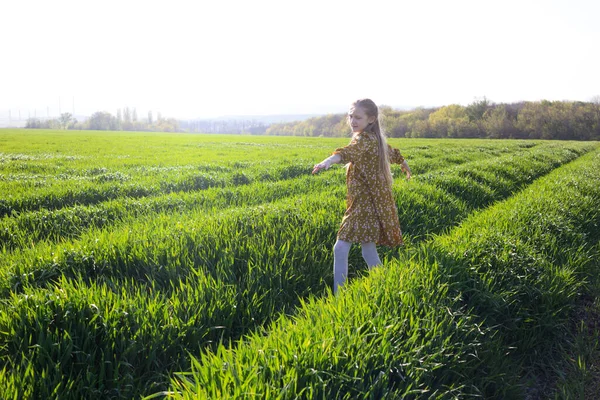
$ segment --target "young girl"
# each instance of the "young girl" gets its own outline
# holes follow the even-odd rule
[[[334,246],[334,280],[333,289],[336,294],[339,287],[345,282],[348,270],[348,256],[352,243],[360,243],[364,260],[370,268],[381,264],[377,251],[376,244],[384,245],[392,247],[402,245],[402,238],[395,201],[393,196],[390,163],[401,164],[402,171],[406,173],[407,179],[411,178],[411,171],[406,161],[399,151],[388,146],[380,122],[378,108],[371,99],[361,99],[352,104],[347,117],[347,121],[352,130],[353,135],[350,144],[345,147],[336,149],[330,157],[314,166],[313,174],[336,163],[347,163],[347,208],[337,235],[337,240]]]

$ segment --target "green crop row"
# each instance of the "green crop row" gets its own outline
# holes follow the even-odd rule
[[[209,213],[231,207],[252,206],[300,194],[328,189],[332,191],[332,185],[338,192],[340,179],[334,180],[332,176],[322,175],[317,177],[305,176],[294,179],[256,183],[252,185],[212,188],[199,192],[181,192],[141,198],[120,198],[89,206],[77,206],[55,210],[45,209],[22,213],[12,217],[7,216],[0,220],[0,241],[6,250],[29,247],[40,241],[46,240],[57,241],[76,238],[91,228],[107,228],[119,222],[141,218],[148,219],[161,212],[183,213],[195,209],[202,209]]]
[[[43,209],[16,214],[12,217],[6,216],[0,221],[0,242],[7,249],[30,247],[41,240],[49,239],[55,241],[67,238],[76,238],[91,227],[101,228],[122,220],[134,218],[162,211],[183,211],[198,207],[207,208],[252,205],[300,193],[300,188],[305,187],[307,191],[314,191],[317,187],[313,184],[314,176],[300,181],[284,181],[299,173],[304,173],[311,168],[298,168],[290,175],[290,167],[277,168],[277,173],[261,171],[261,179],[278,177],[275,182],[260,182],[248,187],[242,183],[249,183],[253,180],[242,174],[238,174],[235,183],[241,186],[208,189],[200,194],[195,192],[180,192],[147,197],[125,197],[87,206],[76,206],[54,210]],[[526,171],[512,164],[519,161],[523,153],[521,151],[494,158],[499,163],[505,163],[505,168],[501,173],[515,179]],[[460,169],[451,169],[445,173],[457,175],[458,183],[455,187],[450,186],[447,190],[458,190],[466,184],[458,178],[472,170],[470,162],[465,162]],[[416,179],[430,179],[445,172],[435,172]],[[567,148],[577,152],[584,151],[584,147],[571,145]],[[94,193],[82,189],[81,193],[89,198]],[[532,151],[545,151],[546,145]],[[451,164],[440,170],[444,171],[456,165]],[[36,194],[37,199],[43,198],[43,194]]]
[[[193,191],[213,187],[286,179],[309,173],[314,162],[330,153],[334,148],[345,144],[347,139],[308,139],[304,141],[289,138],[239,137],[220,137],[197,135],[131,135],[123,138],[90,134],[55,132],[44,134],[21,132],[10,137],[9,143],[19,147],[20,153],[0,153],[0,191],[7,195],[0,200],[0,216],[40,209],[54,210],[75,205],[92,205],[100,202],[123,197],[137,198],[181,191]],[[436,146],[437,141],[394,141],[411,160],[411,165],[415,173],[419,174],[441,167],[514,152],[536,146],[531,142],[488,142],[475,140],[471,141],[446,141],[443,146]],[[120,144],[116,147],[113,141],[118,138]],[[12,147],[4,145],[6,152]]]
[[[277,165],[283,163],[291,164],[294,160],[324,157],[333,149],[345,145],[349,138],[302,138],[228,135],[199,135],[142,133],[102,132],[86,132],[2,130],[0,134],[0,175],[19,174],[26,172],[45,175],[51,177],[60,174],[80,176],[92,171],[120,172],[132,176],[159,168],[179,168],[201,164],[231,166],[237,162],[250,163],[273,162]],[[466,159],[471,161],[485,154],[491,156],[535,146],[542,142],[530,141],[447,140],[411,140],[391,139],[389,143],[398,147],[420,166],[426,168],[440,160],[442,164],[453,162],[461,163]]]
[[[222,247],[235,238],[221,229],[228,229],[234,232],[242,232],[251,219],[252,212],[245,207],[213,218],[208,217],[205,210],[192,209],[183,213],[153,214],[148,219],[139,218],[118,229],[98,230],[94,229],[82,236],[81,240],[56,246],[42,244],[41,249],[33,248],[7,257],[0,265],[16,265],[19,272],[12,274],[13,285],[17,285],[20,280],[39,280],[36,275],[47,277],[70,271],[77,271],[77,265],[87,266],[91,263],[114,266],[140,265],[140,270],[157,268],[166,269],[157,249],[166,246],[181,256],[199,253],[191,266],[203,265],[202,260],[212,260],[202,254],[202,243],[216,235]],[[463,177],[460,186],[468,189],[461,192],[454,187],[451,196],[428,183],[405,186],[408,190],[395,187],[402,223],[411,234],[418,237],[453,225],[461,214],[466,215],[470,210],[504,198],[539,176],[544,175],[556,165],[574,159],[579,153],[558,147],[541,147],[519,157],[519,163],[514,163],[512,168],[519,168],[521,173],[513,173],[512,190],[506,190],[507,181],[490,181],[485,185],[470,181],[468,177]],[[256,209],[263,210],[260,214],[286,214],[290,216],[290,224],[295,225],[294,215],[301,217],[321,208],[330,215],[331,225],[336,226],[344,201],[343,196],[323,196],[319,192],[305,198],[299,197]],[[480,171],[501,171],[506,168],[507,161],[484,160],[468,167]],[[446,179],[456,182],[456,175],[461,172],[460,168],[450,175],[442,172],[436,177],[438,186]],[[173,243],[179,236],[179,230],[186,237],[187,243]],[[266,230],[267,236],[272,229],[272,225],[261,227],[261,220],[252,223]],[[111,252],[104,257],[99,257],[108,248],[117,248],[119,253]],[[131,242],[136,246],[136,256],[132,256]],[[246,260],[244,256],[233,255],[235,259]],[[191,244],[197,244],[197,248],[187,249]],[[191,265],[180,260],[177,265]],[[431,224],[431,220],[436,220],[437,229]],[[284,218],[279,226],[287,224]],[[240,238],[246,242],[253,238]],[[93,270],[96,274],[99,268],[95,266]],[[127,255],[125,263],[121,258]],[[423,204],[423,199],[431,204]],[[328,232],[332,236],[334,229]],[[465,206],[465,202],[473,206]]]
[[[46,384],[64,394],[67,386],[87,396],[111,395],[129,397],[132,393],[153,392],[147,381],[156,382],[155,389],[165,388],[164,374],[175,368],[185,368],[185,352],[214,346],[215,341],[234,339],[277,316],[280,311],[290,311],[303,298],[311,294],[321,294],[330,284],[331,247],[343,208],[343,198],[315,193],[257,207],[230,210],[209,218],[201,212],[180,214],[158,214],[151,219],[114,230],[91,230],[78,241],[14,255],[2,263],[4,293],[16,291],[7,301],[7,318],[0,326],[1,332],[14,332],[1,348],[6,349],[7,371],[12,371],[14,388],[28,381],[27,365],[36,365],[31,374],[47,374]],[[429,183],[416,181],[396,184],[395,190],[405,231],[415,230],[424,238],[429,227],[438,232],[456,224],[477,206],[469,206],[473,191],[457,192],[451,195]],[[515,175],[514,190],[548,172],[552,167],[575,158],[578,153],[568,149],[541,146],[521,155],[517,165],[528,173]],[[504,169],[507,163],[484,160],[471,165],[471,169],[490,171]],[[505,181],[496,187],[491,181],[485,192],[496,193],[494,200],[502,200],[507,193]],[[49,393],[36,385],[33,393]],[[68,360],[61,363],[58,372],[54,360]],[[110,379],[105,368],[110,368]]]
[[[335,143],[343,143],[344,139],[307,138],[300,141],[296,138],[269,137],[261,136],[162,134],[158,133],[86,132],[3,130],[0,134],[0,172],[20,172],[27,161],[36,168],[27,170],[55,174],[57,164],[63,169],[86,170],[92,166],[127,170],[141,166],[173,166],[203,164],[227,164],[241,160],[248,162],[297,158],[309,158],[317,151],[331,147]]]
[[[544,177],[516,196],[470,217],[457,229],[372,272],[366,279],[353,282],[337,296],[306,302],[295,318],[282,317],[268,328],[250,335],[233,347],[219,346],[216,351],[203,353],[194,361],[191,372],[174,375],[170,391],[156,394],[180,398],[316,398],[331,399],[354,398],[526,398],[527,375],[537,371],[552,371],[562,348],[567,346],[568,319],[579,295],[586,291],[586,281],[600,272],[600,172],[598,168],[600,153],[595,152]]]
[[[294,178],[303,175],[310,175],[311,167],[306,163],[298,165],[284,165],[256,171],[257,176],[252,176],[244,172],[189,172],[169,180],[157,180],[151,176],[141,181],[132,182],[131,179],[113,179],[117,174],[112,174],[110,179],[87,181],[76,181],[70,185],[66,185],[59,182],[46,188],[27,187],[24,192],[19,192],[17,188],[5,189],[8,196],[0,201],[0,216],[11,215],[38,209],[55,210],[76,205],[89,205],[120,198],[139,198],[177,192],[190,192],[204,190],[209,188],[247,185],[253,181],[275,181]],[[98,177],[105,177],[110,174],[104,174]]]
[[[597,148],[597,144],[586,144],[571,146],[552,144],[541,145],[524,152],[520,152],[458,165],[445,169],[441,169],[416,177],[414,186],[398,187],[394,189],[398,207],[400,220],[405,225],[413,240],[420,240],[424,236],[441,233],[456,224],[472,211],[485,207],[497,201],[505,199],[530,184],[536,179],[590,151]]]

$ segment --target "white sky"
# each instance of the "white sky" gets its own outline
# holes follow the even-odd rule
[[[61,112],[72,112],[74,97],[76,114],[88,114],[102,110],[116,114],[117,108],[136,107],[139,117],[145,117],[149,109],[168,117],[186,118],[231,115],[344,112],[353,100],[368,96],[380,104],[411,107],[469,103],[484,96],[495,102],[514,102],[524,100],[589,100],[600,94],[600,0],[423,0],[419,1],[365,0],[232,0],[162,1],[10,0],[0,5],[0,118],[37,112],[37,116],[58,115],[60,98]]]

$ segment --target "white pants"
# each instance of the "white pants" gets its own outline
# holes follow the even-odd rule
[[[333,249],[334,251],[334,268],[333,272],[334,278],[333,289],[334,293],[337,293],[339,287],[343,285],[346,279],[348,272],[348,259],[349,253],[352,243],[337,239]],[[381,264],[377,251],[376,244],[372,242],[367,243],[361,243],[362,255],[369,268],[376,266]]]

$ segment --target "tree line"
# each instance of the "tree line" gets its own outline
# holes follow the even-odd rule
[[[381,106],[382,123],[388,136],[395,138],[497,138],[524,139],[587,140],[600,140],[600,95],[590,102],[570,101],[550,101],[507,103],[496,104],[484,98],[465,106],[453,104],[436,108],[418,108],[411,110],[396,110],[388,106]],[[155,118],[150,110],[146,118],[139,119],[135,108],[118,109],[116,117],[107,112],[97,112],[84,121],[78,121],[68,112],[55,119],[45,119],[31,118],[27,120],[26,128],[131,131],[142,131],[222,133],[341,137],[346,136],[349,131],[344,114],[331,114],[294,122],[268,124],[253,120],[232,120],[178,121],[173,118],[163,118],[159,112]]]
[[[260,135],[265,133],[268,127],[268,124],[254,119],[215,119],[213,120],[196,120],[180,121],[179,124],[182,130],[187,132],[202,133],[217,133],[240,134],[245,134]]]
[[[600,96],[589,102],[556,101],[524,102],[495,104],[484,98],[465,106],[454,104],[437,108],[419,108],[407,111],[403,110],[395,110],[387,106],[380,107],[384,129],[389,137],[399,138],[492,138],[529,139],[582,140],[600,140]],[[323,136],[346,136],[349,130],[346,124],[345,114],[332,114],[326,116],[316,117],[297,122],[272,124],[266,130],[266,135]]]
[[[155,119],[151,110],[149,111],[146,118],[138,119],[136,108],[131,109],[125,106],[125,108],[116,110],[118,115],[114,116],[110,113],[105,111],[94,112],[89,118],[84,121],[79,121],[70,113],[62,113],[59,118],[50,119],[28,118],[25,128],[36,129],[62,129],[85,130],[136,131],[149,131],[172,132],[180,131],[179,122],[173,118],[163,118],[159,112]]]

